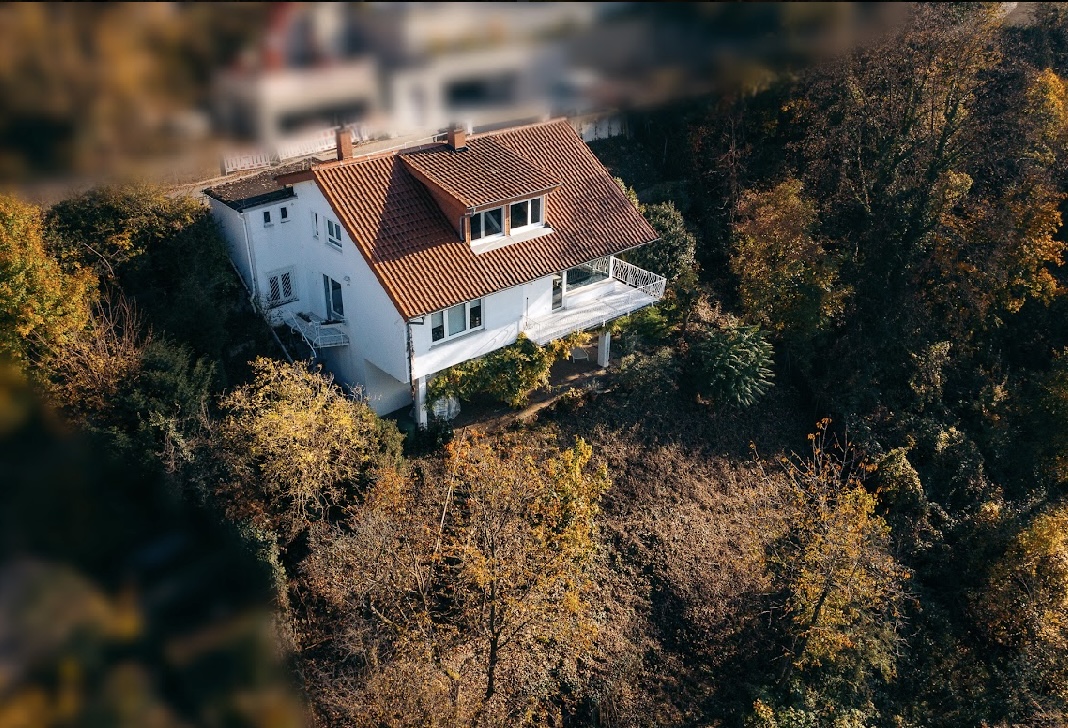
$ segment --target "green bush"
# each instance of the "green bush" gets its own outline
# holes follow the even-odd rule
[[[644,215],[660,237],[657,241],[628,252],[623,256],[628,262],[666,277],[669,281],[673,281],[685,272],[694,269],[697,241],[694,235],[688,228],[682,215],[673,202],[669,201],[645,206]]]
[[[690,352],[689,375],[696,392],[718,404],[747,407],[763,396],[772,385],[773,373],[771,368],[773,353],[772,346],[758,326],[730,324],[724,328],[711,331],[702,339],[694,344]]]
[[[584,343],[587,334],[579,332],[541,347],[521,333],[515,343],[497,350],[479,359],[464,362],[441,372],[428,383],[427,392],[428,404],[450,396],[467,401],[476,393],[486,393],[513,407],[524,406],[533,391],[548,384],[549,370],[556,361],[568,355],[571,349]]]
[[[663,342],[671,333],[672,326],[661,306],[648,306],[626,316],[620,317],[609,325],[612,334],[619,339],[621,346],[627,351],[632,351],[637,343],[657,344]]]

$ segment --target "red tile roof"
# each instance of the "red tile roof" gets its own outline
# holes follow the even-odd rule
[[[480,149],[479,156],[496,153],[502,169],[526,169],[530,174],[522,179],[557,179],[561,185],[547,196],[546,221],[554,232],[476,255],[456,233],[426,189],[405,166],[415,156],[423,165],[430,156],[441,177],[457,180],[470,169],[465,162],[456,167],[464,172],[449,173],[447,162],[471,152],[454,152],[443,145],[427,155],[420,151],[333,163],[312,169],[312,175],[402,316],[409,319],[540,278],[551,273],[653,241],[656,234],[565,119],[470,137],[468,147]],[[482,199],[490,189],[509,190],[506,178],[498,188],[473,185],[472,199]]]
[[[471,208],[523,197],[531,197],[557,187],[560,179],[523,158],[500,143],[492,136],[470,139],[466,149],[457,152],[447,145],[401,154],[403,161],[465,206]]]

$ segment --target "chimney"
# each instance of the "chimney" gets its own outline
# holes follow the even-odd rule
[[[336,131],[336,144],[337,158],[339,161],[351,158],[353,155],[352,133],[348,127],[343,126]]]
[[[455,151],[461,151],[466,149],[466,131],[458,125],[454,125],[449,128],[447,137],[448,145]]]

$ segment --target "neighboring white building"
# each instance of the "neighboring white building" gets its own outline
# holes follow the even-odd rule
[[[593,327],[657,301],[664,293],[665,279],[615,258],[621,252],[654,241],[656,234],[566,120],[555,121],[471,136],[452,130],[447,141],[404,150],[351,158],[351,144],[342,138],[338,161],[305,165],[206,190],[239,272],[275,324],[285,323],[300,333],[339,381],[360,387],[378,413],[391,412],[414,402],[417,422],[426,424],[425,383],[439,371],[513,343],[521,332],[539,344]],[[607,365],[609,336],[601,333],[599,363]]]
[[[211,104],[217,131],[271,148],[312,131],[354,123],[389,135],[425,134],[460,119],[474,126],[492,126],[524,119],[546,119],[562,101],[561,113],[572,113],[575,91],[562,42],[594,26],[603,9],[594,3],[279,3],[272,7],[263,38],[239,57],[233,67],[215,73]]]

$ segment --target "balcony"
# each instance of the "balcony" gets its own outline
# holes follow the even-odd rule
[[[342,327],[343,322],[329,322],[314,313],[294,313],[286,310],[282,316],[284,322],[292,329],[299,334],[310,347],[315,350],[332,347],[349,345],[349,339]]]
[[[666,285],[665,278],[616,258],[610,256],[594,260],[581,267],[597,281],[580,287],[569,286],[562,296],[562,307],[548,316],[536,319],[528,319],[524,328],[526,335],[537,344],[542,345],[576,331],[604,326],[607,322],[657,302],[663,297]]]

